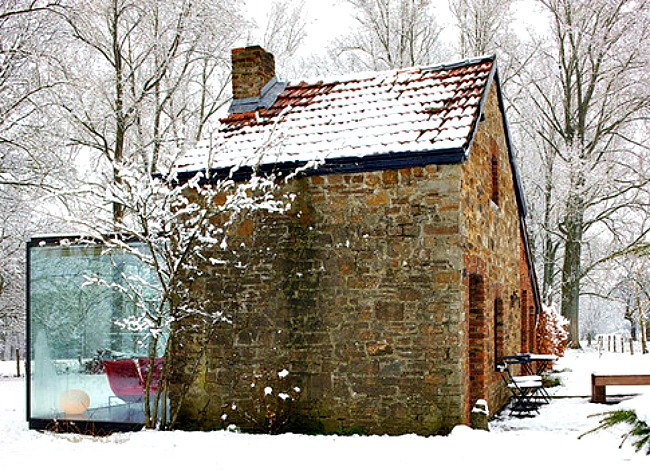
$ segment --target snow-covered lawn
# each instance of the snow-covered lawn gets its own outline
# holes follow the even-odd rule
[[[15,363],[0,363],[0,468],[40,468],[53,469],[84,468],[117,470],[134,468],[181,469],[197,464],[203,469],[342,469],[365,468],[374,470],[458,468],[506,468],[510,463],[527,470],[561,467],[592,469],[648,469],[650,458],[642,452],[636,454],[628,442],[620,448],[622,429],[605,431],[578,439],[580,435],[596,426],[599,420],[589,416],[617,406],[636,409],[640,415],[650,418],[650,387],[608,387],[608,394],[639,392],[643,394],[615,405],[597,405],[589,402],[591,371],[615,371],[621,372],[650,373],[650,355],[603,353],[587,349],[579,352],[571,351],[556,364],[564,384],[551,391],[556,396],[579,396],[575,398],[558,398],[541,408],[541,414],[533,418],[511,418],[506,414],[490,423],[491,432],[475,431],[463,426],[457,426],[450,435],[426,438],[410,435],[395,437],[380,436],[358,437],[285,435],[277,436],[254,436],[228,432],[153,432],[122,433],[100,438],[72,435],[61,435],[28,431],[25,419],[25,400],[24,379],[9,377],[15,373]]]

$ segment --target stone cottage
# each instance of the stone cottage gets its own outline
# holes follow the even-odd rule
[[[209,275],[195,285],[196,292],[232,316],[232,324],[220,326],[203,349],[197,337],[185,337],[177,354],[171,386],[172,401],[188,383],[179,422],[188,427],[216,428],[231,420],[246,428],[245,413],[231,413],[233,403],[245,404],[263,371],[283,372],[300,393],[292,408],[293,430],[429,435],[446,432],[458,423],[469,423],[471,408],[478,399],[486,399],[493,413],[505,404],[509,396],[494,365],[502,355],[535,350],[534,330],[540,302],[526,228],[526,207],[509,135],[495,57],[483,57],[450,64],[360,74],[308,82],[282,84],[275,77],[273,56],[257,46],[233,50],[233,104],[218,133],[215,160],[211,165],[212,177],[225,177],[243,154],[256,154],[262,171],[289,172],[302,169],[282,190],[297,195],[289,213],[245,218],[235,229],[230,244],[237,247],[238,263],[205,266]],[[197,148],[181,161],[179,178],[187,178],[205,167],[206,148]],[[234,173],[236,179],[245,179],[251,170],[244,167]]]

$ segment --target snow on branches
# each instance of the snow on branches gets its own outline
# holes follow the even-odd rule
[[[214,177],[210,171],[212,158],[206,159],[206,169],[179,178],[173,169],[167,174],[152,175],[136,162],[113,163],[115,176],[102,195],[103,208],[120,206],[120,211],[97,210],[93,218],[86,223],[93,236],[101,240],[107,253],[125,253],[137,259],[147,276],[124,273],[116,283],[114,279],[86,278],[87,282],[119,290],[138,308],[134,315],[123,319],[117,326],[124,329],[146,333],[149,338],[150,359],[157,357],[162,349],[168,355],[178,333],[188,328],[205,337],[199,343],[207,344],[217,324],[230,321],[230,312],[193,293],[197,284],[207,277],[207,271],[215,264],[236,263],[238,246],[230,246],[229,237],[237,233],[238,226],[260,213],[282,213],[289,210],[295,195],[282,190],[288,177],[257,172],[261,155],[256,153],[239,162],[226,176]],[[234,177],[235,172],[244,167],[251,170],[251,176],[243,181]],[[220,146],[210,149],[211,155],[220,155]],[[217,260],[209,256],[216,251],[222,253]],[[151,417],[150,427],[154,425],[155,412]]]

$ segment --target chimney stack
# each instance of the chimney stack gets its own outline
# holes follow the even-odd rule
[[[232,50],[232,91],[234,100],[238,100],[250,98],[261,97],[263,88],[275,77],[275,63],[274,56],[259,46],[250,46],[243,48],[237,48]]]

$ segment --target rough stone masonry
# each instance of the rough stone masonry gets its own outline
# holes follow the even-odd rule
[[[192,286],[196,294],[230,315],[233,323],[219,325],[216,330],[183,336],[175,355],[171,397],[182,405],[179,425],[188,428],[213,429],[232,422],[244,429],[257,429],[243,411],[254,408],[251,385],[256,374],[289,370],[287,380],[301,391],[290,412],[289,430],[337,433],[416,434],[427,435],[446,432],[459,423],[469,424],[471,410],[476,400],[486,399],[490,410],[499,410],[508,397],[495,366],[499,355],[531,349],[535,310],[510,162],[497,92],[492,85],[469,159],[465,163],[303,177],[292,180],[281,191],[297,195],[289,213],[244,218],[233,231],[229,244],[236,252],[206,254],[216,258],[230,257],[230,263],[204,267],[207,274]],[[235,402],[241,413],[231,413]]]

